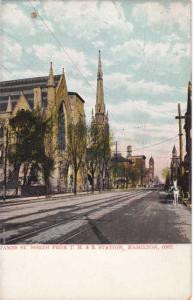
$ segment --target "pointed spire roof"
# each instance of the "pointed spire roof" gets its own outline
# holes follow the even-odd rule
[[[102,67],[101,58],[101,50],[99,50],[98,65],[98,70],[97,77],[98,79],[102,79],[103,77]]]
[[[18,111],[22,109],[31,111],[31,109],[26,97],[23,92],[22,90],[21,93],[21,94],[15,106],[13,111],[13,115],[15,115],[17,112]]]
[[[95,114],[104,114],[104,118],[105,116],[105,111],[104,98],[103,81],[102,65],[101,60],[101,52],[99,49],[98,65],[97,82],[97,86],[96,101],[95,110]]]
[[[56,93],[60,92],[58,91],[62,89],[65,94],[68,94],[66,80],[65,75],[64,68],[62,68],[62,73],[59,80],[56,90]]]
[[[172,154],[173,156],[177,156],[177,151],[175,145],[173,147]]]
[[[153,160],[152,154],[149,160],[150,162],[154,162],[154,158]]]
[[[54,87],[55,86],[54,79],[53,71],[52,62],[50,62],[49,76],[48,77],[47,87]]]
[[[13,112],[12,111],[12,107],[11,96],[9,96],[8,101],[6,112],[9,113]]]

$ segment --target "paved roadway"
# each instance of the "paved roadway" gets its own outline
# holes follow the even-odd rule
[[[171,204],[166,204],[163,198],[158,191],[137,189],[129,191],[114,191],[92,195],[83,195],[75,197],[62,197],[50,199],[42,199],[30,201],[20,201],[18,200],[13,203],[1,204],[0,209],[1,230],[0,235],[0,243],[3,244],[75,244],[98,244],[161,243],[189,243],[191,239],[191,211],[183,205],[175,207]]]

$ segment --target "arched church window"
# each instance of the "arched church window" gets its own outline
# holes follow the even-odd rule
[[[60,151],[65,150],[65,133],[66,135],[65,130],[65,116],[63,106],[62,104],[59,111],[58,124],[58,146]]]
[[[3,138],[4,132],[3,124],[0,124],[0,138]]]

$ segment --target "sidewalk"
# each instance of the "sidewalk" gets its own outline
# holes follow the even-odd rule
[[[12,199],[7,198],[6,200],[1,199],[0,202],[0,204],[12,204],[23,202],[21,201],[30,202],[35,200],[37,201],[46,200],[50,200],[54,198],[54,199],[61,198],[65,198],[81,196],[95,194],[102,193],[106,193],[112,190],[105,191],[94,191],[94,193],[91,192],[93,191],[89,191],[77,192],[77,193],[75,196],[73,192],[72,192],[57,194],[55,194],[47,196],[43,195],[44,196],[36,196],[26,197],[22,197],[10,198]]]
[[[181,198],[182,203],[188,207],[188,208],[192,208],[192,205],[189,199],[187,198]]]

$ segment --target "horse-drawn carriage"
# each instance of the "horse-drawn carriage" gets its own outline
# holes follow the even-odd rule
[[[166,190],[165,191],[165,202],[168,203],[172,203],[174,201],[173,188],[169,187],[171,188],[169,188]]]

